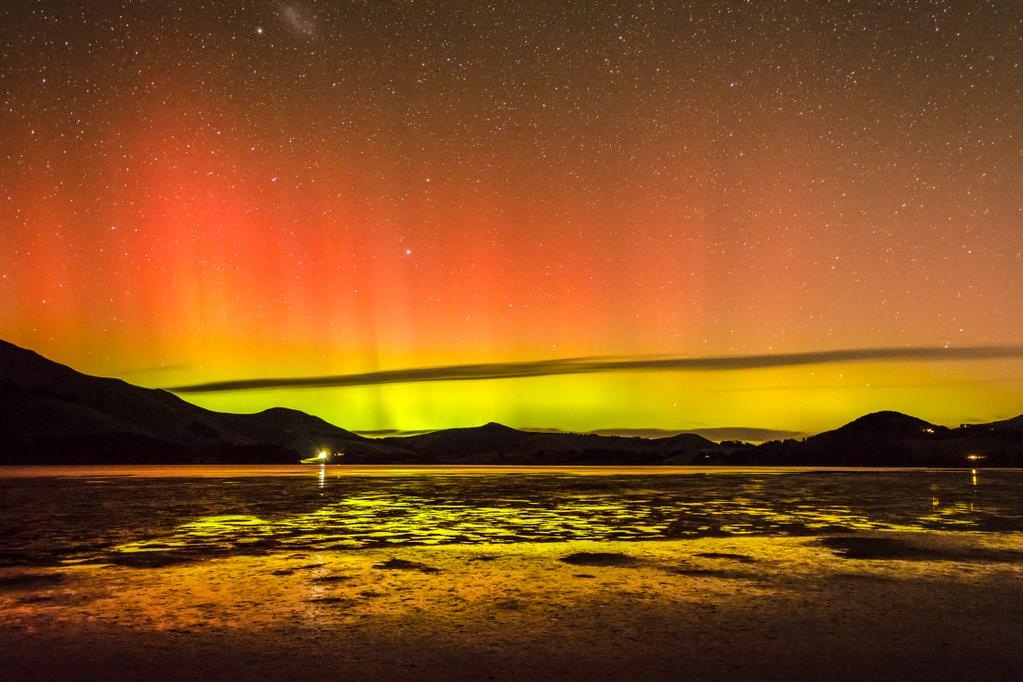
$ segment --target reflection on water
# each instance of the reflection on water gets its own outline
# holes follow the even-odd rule
[[[181,467],[156,477],[115,474],[138,474],[138,469],[74,472],[66,476],[34,477],[0,471],[0,565],[51,565],[57,563],[114,563],[160,565],[218,557],[284,551],[342,550],[403,545],[473,544],[586,540],[646,540],[755,535],[816,535],[856,529],[1023,531],[1023,470],[920,471],[709,470],[667,471],[599,469],[505,470],[432,468],[423,470],[320,467],[281,470],[205,467],[194,477]]]

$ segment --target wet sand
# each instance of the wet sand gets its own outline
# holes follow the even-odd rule
[[[1020,679],[1023,675],[1018,618],[1023,611],[1023,533],[873,532],[820,537],[739,537],[637,542],[592,541],[403,547],[342,552],[280,552],[160,566],[90,565],[0,569],[0,668],[10,680],[97,679],[538,679]]]

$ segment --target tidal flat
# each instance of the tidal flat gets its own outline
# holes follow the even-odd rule
[[[285,468],[9,470],[0,479],[0,663],[8,679],[196,679],[233,676],[248,679],[502,679],[523,678],[596,679],[1014,679],[1023,675],[1017,623],[1023,600],[1023,472],[975,470],[559,470]]]

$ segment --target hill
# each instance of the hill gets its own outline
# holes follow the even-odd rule
[[[709,461],[721,464],[825,466],[893,466],[960,467],[975,466],[1023,466],[1023,434],[1012,425],[1021,422],[1020,418],[992,424],[960,427],[953,429],[933,424],[911,416],[891,411],[868,414],[834,430],[821,433],[801,441],[789,440],[767,442],[753,449],[737,451],[731,455],[711,457]]]
[[[454,464],[555,465],[614,465],[691,464],[705,453],[719,449],[715,443],[699,436],[684,434],[670,438],[654,439],[557,432],[528,432],[493,423],[478,427],[449,429],[420,435],[381,439],[384,443],[418,452],[424,460]]]
[[[1023,432],[1023,414],[1019,416],[1005,420],[987,423],[968,425],[964,425],[963,428],[976,429],[985,429],[989,431],[1018,431]]]
[[[12,344],[0,340],[0,439],[5,463],[43,463],[294,462],[322,448],[375,452],[389,449],[299,411],[275,408],[256,414],[228,414],[209,411],[189,403],[166,391],[138,387],[120,380],[86,375]]]

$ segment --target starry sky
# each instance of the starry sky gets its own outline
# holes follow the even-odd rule
[[[967,353],[945,359],[938,351],[1023,343],[1023,5],[1019,2],[402,2],[346,0],[197,2],[23,1],[0,4],[0,336],[84,371],[160,388],[227,382],[221,389],[181,394],[200,405],[235,412],[291,405],[352,429],[427,429],[499,421],[513,426],[575,429],[753,426],[816,432],[878,409],[899,409],[946,425],[1023,413],[1023,359]],[[692,368],[643,364],[650,358],[719,358],[832,352],[827,361]],[[565,360],[593,364],[595,371],[497,375],[472,369]],[[310,387],[285,380],[242,390],[235,381],[338,375],[383,376],[388,380]],[[456,381],[404,380],[402,372],[462,367]],[[844,352],[877,349],[928,349],[919,357],[856,358]]]

